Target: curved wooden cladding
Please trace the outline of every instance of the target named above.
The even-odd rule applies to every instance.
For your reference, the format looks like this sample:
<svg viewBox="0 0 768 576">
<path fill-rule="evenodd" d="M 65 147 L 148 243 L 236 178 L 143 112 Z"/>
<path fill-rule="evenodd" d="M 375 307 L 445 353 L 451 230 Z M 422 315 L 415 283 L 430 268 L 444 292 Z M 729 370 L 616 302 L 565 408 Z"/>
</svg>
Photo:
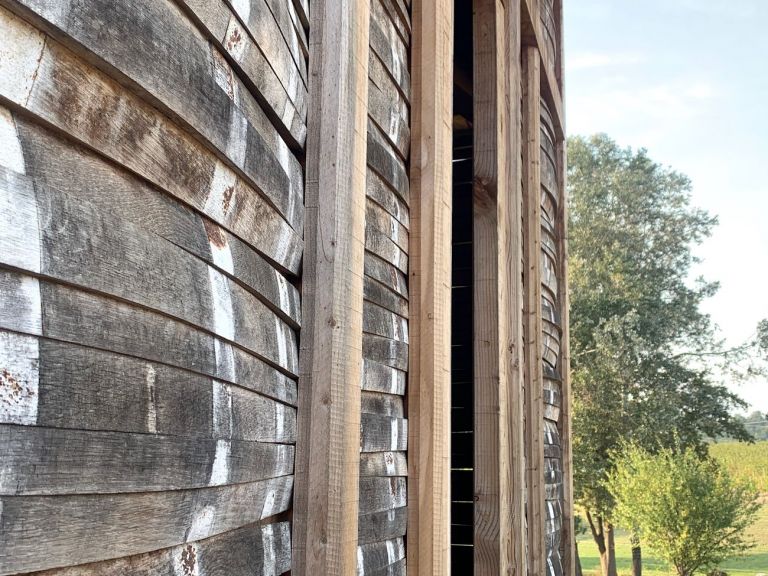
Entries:
<svg viewBox="0 0 768 576">
<path fill-rule="evenodd" d="M 561 290 L 559 286 L 561 254 L 558 223 L 562 216 L 555 131 L 551 114 L 547 103 L 542 99 L 540 103 L 541 237 L 540 269 L 542 308 L 542 328 L 543 396 L 544 472 L 546 572 L 548 576 L 563 576 L 562 523 L 563 498 L 562 455 L 559 429 L 562 403 L 561 372 L 562 357 L 561 348 L 562 327 L 560 310 L 562 309 Z M 542 3 L 542 19 L 546 10 L 547 0 Z"/>
<path fill-rule="evenodd" d="M 6 225 L 0 226 L 0 448 L 3 471 L 0 480 L 0 575 L 39 571 L 52 576 L 99 574 L 176 574 L 203 576 L 283 573 L 291 569 L 291 529 L 283 514 L 291 508 L 297 423 L 298 332 L 301 322 L 299 291 L 294 287 L 303 254 L 303 170 L 300 162 L 306 123 L 306 3 L 274 0 L 211 3 L 134 0 L 54 3 L 37 0 L 0 0 L 0 213 Z M 370 403 L 401 417 L 397 407 L 372 397 Z M 237 29 L 243 45 L 228 42 Z"/>
<path fill-rule="evenodd" d="M 558 70 L 560 59 L 560 34 L 557 13 L 560 7 L 556 4 L 561 0 L 539 0 L 538 5 L 541 30 L 541 37 L 543 41 L 543 45 L 541 49 L 543 55 L 546 60 L 549 67 L 554 70 Z"/>
<path fill-rule="evenodd" d="M 361 407 L 360 503 L 358 525 L 358 574 L 372 575 L 381 574 L 394 575 L 405 574 L 406 492 L 408 423 L 404 406 L 408 361 L 408 314 L 409 186 L 407 164 L 410 140 L 408 50 L 410 39 L 410 17 L 401 0 L 371 0 L 368 106 L 368 128 L 363 309 L 363 361 Z"/>
</svg>

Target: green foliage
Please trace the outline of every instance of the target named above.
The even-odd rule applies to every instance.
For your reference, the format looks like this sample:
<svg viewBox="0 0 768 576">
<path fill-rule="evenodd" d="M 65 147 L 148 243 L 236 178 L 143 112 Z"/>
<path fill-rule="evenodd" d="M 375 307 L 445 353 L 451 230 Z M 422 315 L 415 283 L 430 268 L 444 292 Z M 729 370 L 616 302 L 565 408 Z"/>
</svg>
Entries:
<svg viewBox="0 0 768 576">
<path fill-rule="evenodd" d="M 703 458 L 689 447 L 681 451 L 665 448 L 653 454 L 636 445 L 628 445 L 616 459 L 615 467 L 606 484 L 615 501 L 615 516 L 623 525 L 637 529 L 648 546 L 675 568 L 679 576 L 692 576 L 696 571 L 714 568 L 726 558 L 743 552 L 754 545 L 745 538 L 746 529 L 756 520 L 759 507 L 756 501 L 757 494 L 749 484 L 734 479 L 713 459 Z"/>
<path fill-rule="evenodd" d="M 741 440 L 750 438 L 743 425 L 730 414 L 744 403 L 715 378 L 714 362 L 730 367 L 754 353 L 758 346 L 753 342 L 734 350 L 723 350 L 709 316 L 699 310 L 703 301 L 714 294 L 718 285 L 701 280 L 689 282 L 690 269 L 695 260 L 691 250 L 710 234 L 716 219 L 690 205 L 690 182 L 686 177 L 652 161 L 644 150 L 623 149 L 604 135 L 569 139 L 569 272 L 571 311 L 571 348 L 574 400 L 573 438 L 575 494 L 579 502 L 595 514 L 610 517 L 613 502 L 603 483 L 613 467 L 611 454 L 627 438 L 649 449 L 679 442 L 705 452 L 704 438 L 727 435 Z M 768 346 L 768 325 L 761 325 L 764 342 Z"/>
<path fill-rule="evenodd" d="M 733 477 L 743 479 L 752 483 L 761 494 L 768 494 L 768 440 L 751 444 L 732 442 L 717 443 L 709 445 L 709 452 L 729 473 Z M 765 568 L 768 572 L 768 563 Z M 765 537 L 768 538 L 768 532 Z"/>
</svg>

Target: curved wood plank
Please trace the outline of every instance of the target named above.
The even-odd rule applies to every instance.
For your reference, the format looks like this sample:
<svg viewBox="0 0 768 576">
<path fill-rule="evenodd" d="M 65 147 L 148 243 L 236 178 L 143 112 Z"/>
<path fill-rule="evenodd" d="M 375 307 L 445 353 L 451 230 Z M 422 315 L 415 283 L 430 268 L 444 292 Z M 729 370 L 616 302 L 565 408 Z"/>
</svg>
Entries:
<svg viewBox="0 0 768 576">
<path fill-rule="evenodd" d="M 9 218 L 32 230 L 37 225 L 40 231 L 25 238 L 29 244 L 38 244 L 39 259 L 20 265 L 22 269 L 115 296 L 167 314 L 235 342 L 295 374 L 298 369 L 298 346 L 294 331 L 243 288 L 178 247 L 128 221 L 100 211 L 76 198 L 34 185 L 27 177 L 11 173 L 0 181 L 0 201 L 14 206 Z M 0 233 L 0 248 L 6 248 L 6 227 Z M 15 265 L 5 259 L 6 250 L 0 249 L 0 263 Z M 26 216 L 31 221 L 21 223 Z"/>
<path fill-rule="evenodd" d="M 362 477 L 360 480 L 360 516 L 377 512 L 382 512 L 403 507 L 406 505 L 407 492 L 406 487 L 406 478 L 400 477 Z"/>
<path fill-rule="evenodd" d="M 403 399 L 400 395 L 385 394 L 377 392 L 366 391 L 362 391 L 361 396 L 361 412 L 381 415 L 391 417 L 400 418 L 404 418 L 404 412 Z"/>
<path fill-rule="evenodd" d="M 387 452 L 361 453 L 360 458 L 360 476 L 407 476 L 407 462 L 405 452 L 394 451 L 396 452 Z"/>
<path fill-rule="evenodd" d="M 308 36 L 292 2 L 289 0 L 266 0 L 280 28 L 286 42 L 292 51 L 295 51 L 294 45 L 298 47 L 299 51 L 297 53 L 298 57 L 305 60 L 305 69 L 309 51 Z M 233 4 L 233 0 L 228 0 L 229 5 Z"/>
<path fill-rule="evenodd" d="M 246 115 L 226 62 L 214 56 L 209 45 L 173 2 L 145 0 L 91 0 L 87 2 L 66 1 L 53 3 L 46 0 L 4 0 L 4 4 L 15 11 L 37 16 L 34 20 L 71 49 L 81 52 L 86 51 L 85 57 L 119 79 L 122 75 L 154 104 L 159 104 L 169 117 L 180 119 L 241 171 L 298 231 L 303 221 L 302 199 L 303 189 L 301 168 L 264 113 L 256 107 L 247 107 L 250 114 Z"/>
<path fill-rule="evenodd" d="M 401 395 L 405 394 L 406 380 L 406 372 L 375 361 L 371 359 L 364 357 L 362 371 L 362 390 L 392 394 Z"/>
<path fill-rule="evenodd" d="M 409 202 L 409 182 L 405 164 L 402 159 L 395 151 L 376 124 L 369 118 L 368 123 L 367 142 L 368 146 L 367 159 L 368 164 L 401 198 L 407 205 Z"/>
<path fill-rule="evenodd" d="M 408 343 L 408 321 L 404 318 L 370 302 L 364 301 L 363 306 L 363 332 L 385 337 L 400 342 Z"/>
<path fill-rule="evenodd" d="M 265 525 L 253 524 L 206 539 L 130 557 L 71 567 L 37 572 L 35 576 L 177 576 L 252 576 L 256 573 L 265 575 L 279 575 L 291 569 L 291 549 L 290 524 L 286 522 Z"/>
<path fill-rule="evenodd" d="M 120 164 L 203 213 L 244 240 L 284 269 L 297 273 L 301 258 L 302 240 L 288 223 L 253 189 L 195 140 L 182 131 L 171 121 L 51 39 L 43 36 L 0 7 L 0 50 L 10 57 L 0 59 L 0 95 L 23 107 L 31 113 Z M 109 130 L 104 129 L 103 118 L 110 118 Z M 20 84 L 19 74 L 27 85 Z"/>
<path fill-rule="evenodd" d="M 293 474 L 294 446 L 232 440 L 192 439 L 152 435 L 0 425 L 0 443 L 3 447 L 4 472 L 0 478 L 0 496 L 128 493 L 188 489 L 258 481 Z"/>
<path fill-rule="evenodd" d="M 406 253 L 386 235 L 372 227 L 366 226 L 365 235 L 366 260 L 370 252 L 386 262 L 398 268 L 405 275 L 408 270 L 408 257 Z"/>
<path fill-rule="evenodd" d="M 407 449 L 407 441 L 408 423 L 407 419 L 384 416 L 368 413 L 361 413 L 361 453 L 376 452 L 403 451 Z"/>
<path fill-rule="evenodd" d="M 367 197 L 375 202 L 385 210 L 394 216 L 407 230 L 410 225 L 409 210 L 407 206 L 391 189 L 378 174 L 369 168 L 366 173 L 366 193 Z"/>
<path fill-rule="evenodd" d="M 358 546 L 358 575 L 364 575 L 374 573 L 390 566 L 404 559 L 405 557 L 405 544 L 401 537 L 395 539 Z"/>
<path fill-rule="evenodd" d="M 407 507 L 398 508 L 369 514 L 360 515 L 358 519 L 358 543 L 362 545 L 403 536 L 406 534 L 407 522 L 408 516 Z"/>
<path fill-rule="evenodd" d="M 33 392 L 34 398 L 25 398 L 23 393 L 7 397 L 0 407 L 0 423 L 26 424 L 64 429 L 113 431 L 213 439 L 226 439 L 286 443 L 294 443 L 296 436 L 296 412 L 294 408 L 243 388 L 230 385 L 217 380 L 160 364 L 103 351 L 11 332 L 0 331 L 2 369 Z M 22 405 L 29 418 L 19 419 Z"/>
<path fill-rule="evenodd" d="M 389 74 L 375 54 L 371 53 L 369 57 L 369 72 L 368 113 L 370 117 L 382 131 L 391 145 L 397 150 L 403 159 L 407 159 L 410 142 L 409 113 L 408 104 Z"/>
<path fill-rule="evenodd" d="M 362 341 L 363 351 L 363 357 L 378 363 L 407 372 L 408 366 L 408 347 L 407 343 L 397 341 L 387 338 L 370 334 L 364 333 Z"/>
<path fill-rule="evenodd" d="M 369 40 L 372 51 L 376 53 L 395 82 L 399 87 L 406 100 L 410 101 L 411 83 L 408 62 L 408 54 L 406 46 L 392 21 L 386 14 L 379 1 L 371 1 L 370 35 Z"/>
<path fill-rule="evenodd" d="M 364 261 L 364 274 L 376 280 L 389 288 L 404 298 L 408 300 L 408 290 L 407 277 L 403 272 L 384 260 L 370 253 L 366 253 Z"/>
<path fill-rule="evenodd" d="M 363 293 L 365 300 L 373 303 L 403 317 L 407 317 L 409 308 L 408 301 L 390 289 L 379 282 L 364 275 L 364 282 Z"/>
<path fill-rule="evenodd" d="M 114 495 L 76 495 L 53 498 L 42 496 L 0 497 L 3 513 L 3 529 L 0 533 L 0 572 L 5 574 L 48 569 L 79 563 L 86 563 L 139 554 L 203 539 L 249 524 L 287 510 L 290 505 L 293 482 L 292 475 L 253 483 L 201 489 Z"/>
<path fill-rule="evenodd" d="M 395 243 L 403 252 L 407 253 L 409 244 L 408 241 L 409 237 L 408 230 L 393 216 L 376 203 L 368 199 L 366 202 L 366 227 L 370 227 L 374 229 L 387 237 Z"/>
<path fill-rule="evenodd" d="M 296 382 L 246 351 L 166 316 L 92 293 L 83 292 L 63 285 L 50 283 L 0 268 L 0 328 L 114 352 L 182 368 L 263 393 L 286 402 L 296 404 Z"/>
</svg>

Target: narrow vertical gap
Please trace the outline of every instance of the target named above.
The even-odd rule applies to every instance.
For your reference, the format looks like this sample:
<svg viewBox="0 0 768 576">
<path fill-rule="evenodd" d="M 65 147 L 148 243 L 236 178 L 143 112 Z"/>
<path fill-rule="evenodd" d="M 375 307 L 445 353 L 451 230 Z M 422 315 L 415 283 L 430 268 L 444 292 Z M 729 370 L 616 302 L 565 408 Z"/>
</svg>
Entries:
<svg viewBox="0 0 768 576">
<path fill-rule="evenodd" d="M 453 158 L 452 286 L 451 379 L 451 573 L 471 576 L 474 572 L 474 429 L 473 272 L 473 142 L 472 118 L 473 110 L 472 85 L 473 59 L 472 24 L 472 2 L 455 1 L 454 67 Z"/>
</svg>

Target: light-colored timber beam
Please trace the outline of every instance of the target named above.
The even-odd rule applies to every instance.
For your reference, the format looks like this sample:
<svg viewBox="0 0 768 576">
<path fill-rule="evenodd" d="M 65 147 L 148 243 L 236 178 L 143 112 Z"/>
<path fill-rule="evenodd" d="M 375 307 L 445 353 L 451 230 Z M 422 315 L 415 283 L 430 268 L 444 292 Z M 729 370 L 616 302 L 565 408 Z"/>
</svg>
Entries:
<svg viewBox="0 0 768 576">
<path fill-rule="evenodd" d="M 362 312 L 369 30 L 369 4 L 367 0 L 318 0 L 313 3 L 310 20 L 310 96 L 306 167 L 306 212 L 299 395 L 299 439 L 297 443 L 293 573 L 301 576 L 340 575 L 357 575 L 358 489 L 360 447 L 360 385 L 362 349 Z"/>
<path fill-rule="evenodd" d="M 447 576 L 450 572 L 450 432 L 451 256 L 452 165 L 453 15 L 453 0 L 413 0 L 412 93 L 411 223 L 410 236 L 410 349 L 408 393 L 409 449 L 407 573 L 422 576 Z"/>
<path fill-rule="evenodd" d="M 541 180 L 540 157 L 541 142 L 540 129 L 540 53 L 536 47 L 527 46 L 523 54 L 523 212 L 526 219 L 523 230 L 524 238 L 524 258 L 525 296 L 523 305 L 525 341 L 525 381 L 527 473 L 529 575 L 545 575 L 544 521 L 546 517 L 544 506 L 544 448 L 542 428 L 543 422 L 543 375 L 541 342 L 542 332 L 541 281 L 540 271 L 541 245 Z"/>
</svg>

